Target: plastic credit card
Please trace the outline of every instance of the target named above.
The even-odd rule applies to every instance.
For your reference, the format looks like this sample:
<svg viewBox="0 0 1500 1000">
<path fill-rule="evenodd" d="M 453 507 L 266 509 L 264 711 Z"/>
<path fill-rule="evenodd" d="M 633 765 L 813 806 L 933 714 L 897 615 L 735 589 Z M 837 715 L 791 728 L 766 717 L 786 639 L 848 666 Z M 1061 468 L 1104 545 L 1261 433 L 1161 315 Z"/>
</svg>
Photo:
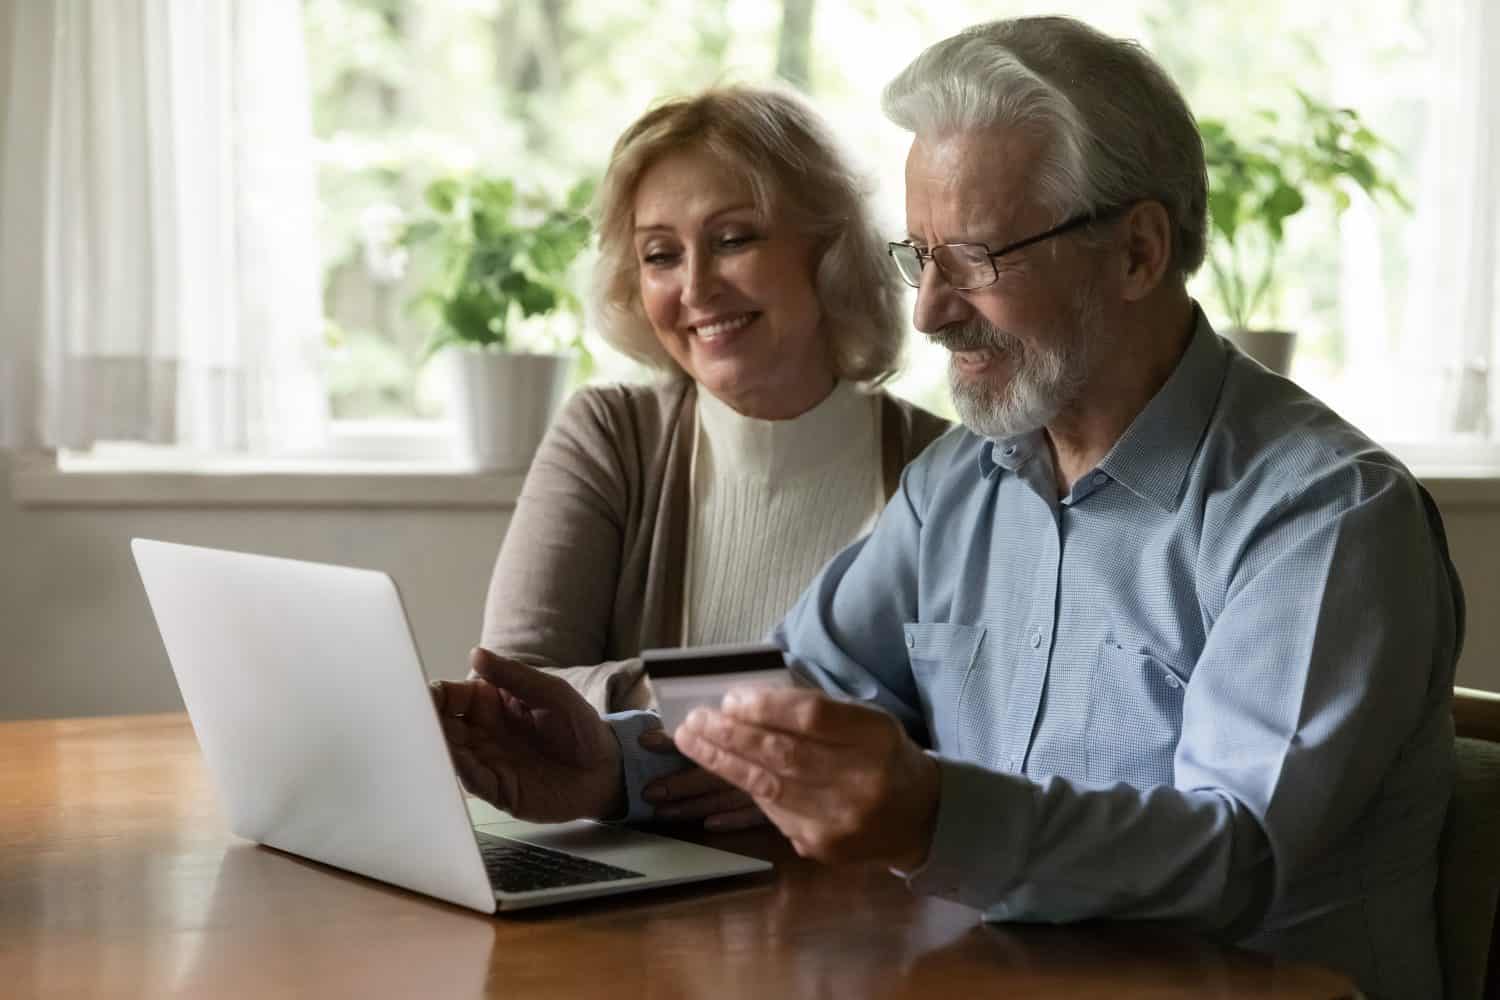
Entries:
<svg viewBox="0 0 1500 1000">
<path fill-rule="evenodd" d="M 705 706 L 717 708 L 724 694 L 732 687 L 743 685 L 794 686 L 793 675 L 786 669 L 781 649 L 768 643 L 743 643 L 664 649 L 650 649 L 642 653 L 643 664 L 652 684 L 664 730 L 670 735 L 694 707 Z"/>
</svg>

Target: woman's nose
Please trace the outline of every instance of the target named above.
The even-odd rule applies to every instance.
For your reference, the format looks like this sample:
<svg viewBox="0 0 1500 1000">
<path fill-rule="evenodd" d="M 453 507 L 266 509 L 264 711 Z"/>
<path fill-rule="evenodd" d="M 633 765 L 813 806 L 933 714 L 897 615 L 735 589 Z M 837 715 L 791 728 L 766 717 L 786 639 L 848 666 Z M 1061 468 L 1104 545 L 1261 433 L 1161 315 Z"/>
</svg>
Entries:
<svg viewBox="0 0 1500 1000">
<path fill-rule="evenodd" d="M 722 286 L 722 280 L 718 270 L 717 261 L 709 254 L 693 252 L 688 254 L 686 261 L 682 299 L 684 304 L 693 308 L 705 306 L 711 303 Z"/>
</svg>

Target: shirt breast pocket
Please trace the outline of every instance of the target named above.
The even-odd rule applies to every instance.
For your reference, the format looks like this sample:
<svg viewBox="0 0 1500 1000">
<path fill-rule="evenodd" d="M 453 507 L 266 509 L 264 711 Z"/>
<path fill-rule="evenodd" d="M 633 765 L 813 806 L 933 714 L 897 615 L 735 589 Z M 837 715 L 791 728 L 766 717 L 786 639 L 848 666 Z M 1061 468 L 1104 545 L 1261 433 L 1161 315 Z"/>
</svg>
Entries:
<svg viewBox="0 0 1500 1000">
<path fill-rule="evenodd" d="M 1172 784 L 1174 773 L 1173 759 L 1181 734 L 1183 699 L 1188 678 L 1178 669 L 1144 651 L 1134 650 L 1108 639 L 1102 644 L 1091 683 L 1086 739 L 1087 747 L 1087 776 L 1090 781 L 1109 782 L 1123 781 L 1142 788 L 1152 784 Z"/>
<path fill-rule="evenodd" d="M 966 679 L 973 668 L 985 631 L 984 627 L 947 623 L 908 623 L 904 627 L 910 665 L 921 703 L 921 707 L 933 750 L 953 754 L 958 752 L 957 725 L 958 701 Z"/>
</svg>

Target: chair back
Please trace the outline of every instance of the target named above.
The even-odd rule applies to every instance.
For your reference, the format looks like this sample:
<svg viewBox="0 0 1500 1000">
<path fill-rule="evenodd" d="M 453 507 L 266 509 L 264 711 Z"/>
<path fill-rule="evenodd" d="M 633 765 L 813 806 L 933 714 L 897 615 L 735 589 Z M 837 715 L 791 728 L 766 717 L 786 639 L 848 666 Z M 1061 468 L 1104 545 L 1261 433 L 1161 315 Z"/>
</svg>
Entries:
<svg viewBox="0 0 1500 1000">
<path fill-rule="evenodd" d="M 1500 694 L 1456 687 L 1454 697 L 1456 777 L 1441 843 L 1438 888 L 1438 914 L 1447 996 L 1452 1000 L 1500 1000 L 1500 920 L 1496 920 L 1500 896 Z"/>
</svg>

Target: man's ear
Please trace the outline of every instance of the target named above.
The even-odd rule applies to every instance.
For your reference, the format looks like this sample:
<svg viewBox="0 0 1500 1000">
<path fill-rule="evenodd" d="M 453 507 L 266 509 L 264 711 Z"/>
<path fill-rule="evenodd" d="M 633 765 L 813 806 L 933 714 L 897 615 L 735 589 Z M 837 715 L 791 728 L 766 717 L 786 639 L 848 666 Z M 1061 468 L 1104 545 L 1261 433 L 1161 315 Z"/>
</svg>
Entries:
<svg viewBox="0 0 1500 1000">
<path fill-rule="evenodd" d="M 1125 238 L 1125 253 L 1121 278 L 1122 293 L 1127 301 L 1138 301 L 1147 297 L 1160 285 L 1170 266 L 1174 249 L 1172 225 L 1164 204 L 1154 200 L 1143 200 L 1131 206 L 1121 223 Z"/>
</svg>

